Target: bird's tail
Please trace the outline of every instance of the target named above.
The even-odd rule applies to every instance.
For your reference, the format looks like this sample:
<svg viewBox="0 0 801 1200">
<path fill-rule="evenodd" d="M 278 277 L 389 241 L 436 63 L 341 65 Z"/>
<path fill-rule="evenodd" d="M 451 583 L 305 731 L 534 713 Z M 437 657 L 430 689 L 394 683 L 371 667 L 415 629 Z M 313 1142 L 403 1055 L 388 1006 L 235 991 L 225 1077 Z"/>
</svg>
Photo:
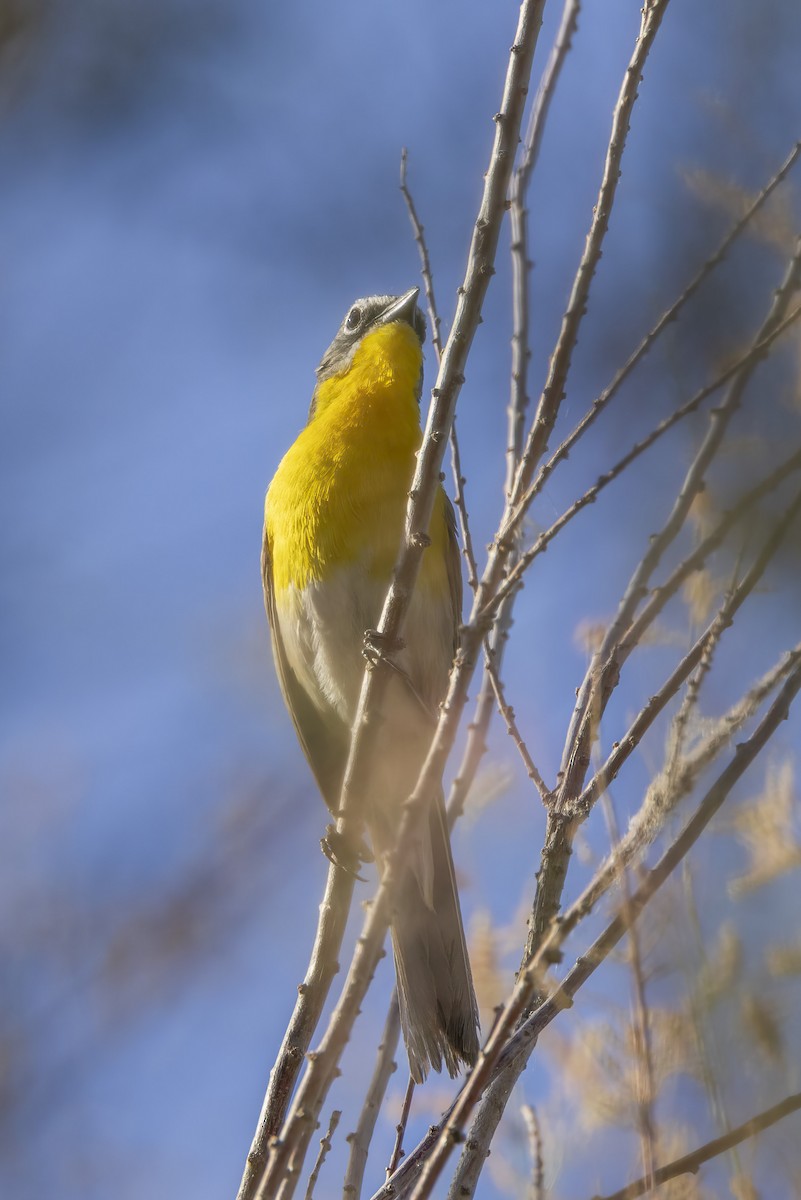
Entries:
<svg viewBox="0 0 801 1200">
<path fill-rule="evenodd" d="M 442 798 L 432 804 L 419 841 L 412 852 L 412 861 L 399 884 L 392 921 L 392 933 L 401 1023 L 413 1079 L 420 1084 L 425 1078 L 430 1067 L 439 1072 L 443 1063 L 452 1077 L 459 1073 L 460 1064 L 473 1065 L 478 1053 L 478 1014 L 463 928 Z"/>
</svg>

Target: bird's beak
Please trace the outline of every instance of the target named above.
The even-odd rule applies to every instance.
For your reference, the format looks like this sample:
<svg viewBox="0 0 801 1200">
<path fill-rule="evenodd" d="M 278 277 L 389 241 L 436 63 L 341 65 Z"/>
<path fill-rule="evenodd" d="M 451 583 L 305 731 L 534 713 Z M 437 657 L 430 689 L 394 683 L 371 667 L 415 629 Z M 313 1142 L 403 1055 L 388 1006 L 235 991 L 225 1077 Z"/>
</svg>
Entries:
<svg viewBox="0 0 801 1200">
<path fill-rule="evenodd" d="M 419 294 L 419 287 L 414 287 L 396 300 L 385 310 L 381 317 L 381 323 L 383 324 L 401 320 L 406 322 L 414 328 L 414 315 Z"/>
</svg>

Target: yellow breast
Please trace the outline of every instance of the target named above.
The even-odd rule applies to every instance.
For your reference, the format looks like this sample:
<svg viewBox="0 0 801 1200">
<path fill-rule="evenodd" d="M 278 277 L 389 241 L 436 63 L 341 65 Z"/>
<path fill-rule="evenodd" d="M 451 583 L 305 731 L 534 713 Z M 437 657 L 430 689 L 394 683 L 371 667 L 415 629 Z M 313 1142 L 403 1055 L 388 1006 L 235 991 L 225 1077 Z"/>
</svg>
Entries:
<svg viewBox="0 0 801 1200">
<path fill-rule="evenodd" d="M 317 389 L 315 413 L 281 462 L 266 496 L 265 517 L 276 594 L 293 585 L 301 589 L 350 564 L 358 563 L 372 577 L 388 582 L 398 549 L 417 448 L 421 439 L 417 393 L 423 356 L 417 336 L 407 324 L 400 322 L 378 327 L 362 339 L 347 370 L 322 382 Z M 432 520 L 432 540 L 439 549 L 424 555 L 422 586 L 442 579 L 446 537 L 444 494 Z"/>
</svg>

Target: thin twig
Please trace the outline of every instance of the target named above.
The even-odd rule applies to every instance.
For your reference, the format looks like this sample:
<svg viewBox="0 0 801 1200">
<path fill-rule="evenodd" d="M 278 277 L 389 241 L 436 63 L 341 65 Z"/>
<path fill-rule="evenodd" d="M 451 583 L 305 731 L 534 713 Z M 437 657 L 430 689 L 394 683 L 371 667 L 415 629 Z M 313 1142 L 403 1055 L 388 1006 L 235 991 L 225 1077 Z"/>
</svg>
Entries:
<svg viewBox="0 0 801 1200">
<path fill-rule="evenodd" d="M 513 490 L 515 478 L 523 452 L 525 417 L 529 406 L 528 371 L 531 354 L 529 343 L 530 311 L 530 292 L 529 281 L 531 266 L 528 249 L 528 215 L 526 200 L 533 171 L 537 161 L 548 114 L 562 68 L 577 27 L 580 0 L 565 0 L 561 22 L 533 104 L 518 166 L 514 174 L 510 191 L 510 206 L 513 316 L 511 390 L 508 414 L 505 491 L 508 502 Z M 492 687 L 501 716 L 522 758 L 528 774 L 544 801 L 548 790 L 533 760 L 515 720 L 513 711 L 504 698 L 500 675 L 500 663 L 511 623 L 515 591 L 512 590 L 499 610 L 492 636 L 485 639 L 485 679 Z M 508 567 L 513 566 L 519 551 L 516 545 L 510 554 Z"/>
<path fill-rule="evenodd" d="M 343 1195 L 347 1200 L 359 1200 L 370 1146 L 380 1108 L 385 1096 L 389 1081 L 397 1066 L 395 1059 L 400 1033 L 400 1020 L 396 989 L 391 999 L 373 1073 L 357 1123 L 355 1131 L 347 1139 L 350 1144 L 350 1152 L 344 1180 Z"/>
<path fill-rule="evenodd" d="M 528 1104 L 523 1104 L 521 1111 L 527 1129 L 532 1167 L 531 1184 L 527 1200 L 545 1200 L 543 1148 L 542 1143 L 542 1135 L 538 1118 L 535 1108 Z"/>
<path fill-rule="evenodd" d="M 310 1176 L 304 1200 L 313 1200 L 314 1191 L 323 1165 L 326 1157 L 331 1148 L 333 1135 L 339 1123 L 341 1116 L 341 1110 L 332 1110 L 327 1133 L 321 1140 L 319 1153 Z"/>
<path fill-rule="evenodd" d="M 403 1148 L 403 1143 L 410 1113 L 415 1086 L 414 1080 L 410 1075 L 404 1097 L 400 1118 L 396 1128 L 396 1136 L 391 1155 L 385 1172 L 387 1180 L 394 1173 L 404 1153 Z"/>
<path fill-rule="evenodd" d="M 442 355 L 440 332 L 441 324 L 435 298 L 431 262 L 423 227 L 407 182 L 407 151 L 404 146 L 401 156 L 400 189 L 406 204 L 421 262 L 421 270 L 432 332 L 432 343 L 439 366 Z M 459 519 L 462 538 L 463 551 L 467 566 L 469 586 L 474 592 L 478 585 L 477 565 L 471 534 L 464 488 L 466 481 L 462 472 L 460 451 L 455 414 L 450 429 L 451 464 L 454 487 L 454 500 Z"/>
<path fill-rule="evenodd" d="M 495 695 L 497 707 L 506 725 L 507 731 L 514 742 L 526 769 L 528 776 L 535 785 L 544 804 L 547 804 L 550 791 L 536 766 L 516 721 L 514 709 L 507 702 L 503 686 L 495 666 L 495 653 L 487 639 L 485 643 L 485 652 L 486 656 L 485 669 Z"/>
<path fill-rule="evenodd" d="M 478 711 L 474 722 L 469 729 L 465 759 L 454 783 L 454 793 L 448 805 L 448 809 L 451 829 L 463 810 L 463 803 L 485 749 L 484 741 L 494 706 L 486 703 L 488 690 L 491 685 L 497 698 L 497 688 L 487 673 L 478 705 Z M 434 290 L 432 267 L 423 225 L 407 182 L 408 154 L 404 146 L 401 156 L 400 187 L 408 212 L 419 254 L 433 344 L 438 362 L 441 358 L 440 321 Z M 455 417 L 450 436 L 452 469 L 456 510 L 458 514 L 464 554 L 466 560 L 469 585 L 474 592 L 478 585 L 477 567 L 467 510 Z M 488 665 L 491 651 L 486 640 L 485 649 Z"/>
<path fill-rule="evenodd" d="M 413 197 L 407 183 L 408 152 L 405 146 L 401 150 L 400 189 L 407 208 L 421 262 L 421 270 L 431 329 L 431 339 L 438 363 L 442 357 L 441 323 L 434 295 L 433 276 L 428 248 L 424 234 L 424 227 L 417 213 Z"/>
<path fill-rule="evenodd" d="M 667 741 L 668 747 L 668 754 L 665 768 L 663 773 L 669 791 L 674 776 L 680 769 L 681 762 L 685 756 L 685 744 L 690 723 L 699 706 L 699 697 L 704 680 L 709 674 L 719 642 L 728 625 L 726 608 L 735 589 L 740 562 L 739 557 L 732 580 L 716 618 L 708 632 L 708 636 L 697 667 L 688 680 L 686 690 L 678 710 L 672 719 Z"/>
<path fill-rule="evenodd" d="M 519 164 L 514 174 L 510 191 L 510 209 L 513 315 L 511 387 L 508 417 L 506 464 L 506 495 L 511 496 L 523 449 L 525 418 L 529 406 L 528 386 L 530 307 L 529 275 L 531 267 L 528 245 L 528 216 L 526 200 L 532 174 L 537 161 L 550 107 L 567 53 L 577 26 L 580 0 L 565 0 L 560 25 L 533 103 Z"/>
<path fill-rule="evenodd" d="M 237 1196 L 237 1200 L 254 1200 L 268 1157 L 270 1142 L 280 1129 L 301 1067 L 319 1019 L 333 979 L 339 969 L 339 954 L 347 922 L 354 885 L 354 877 L 331 864 L 329 868 L 324 895 L 319 910 L 319 919 L 309 963 L 303 983 L 298 987 L 298 997 L 270 1077 L 267 1090 Z"/>
<path fill-rule="evenodd" d="M 697 1174 L 702 1165 L 773 1125 L 801 1108 L 801 1093 L 795 1093 L 725 1134 L 708 1142 L 689 1153 L 657 1169 L 655 1173 L 655 1182 L 658 1187 L 668 1181 L 686 1174 Z M 635 1200 L 648 1190 L 647 1180 L 640 1179 L 615 1192 L 602 1197 L 596 1196 L 593 1200 Z"/>
</svg>

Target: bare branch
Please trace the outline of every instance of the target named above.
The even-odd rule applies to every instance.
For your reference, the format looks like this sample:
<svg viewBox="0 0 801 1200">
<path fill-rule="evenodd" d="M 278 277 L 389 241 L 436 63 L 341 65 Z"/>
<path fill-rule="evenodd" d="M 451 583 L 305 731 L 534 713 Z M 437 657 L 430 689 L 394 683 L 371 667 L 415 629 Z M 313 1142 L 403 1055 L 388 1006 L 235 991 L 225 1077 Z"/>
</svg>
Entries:
<svg viewBox="0 0 801 1200">
<path fill-rule="evenodd" d="M 657 1169 L 654 1176 L 656 1186 L 686 1174 L 696 1174 L 702 1165 L 795 1112 L 801 1109 L 801 1092 L 787 1097 L 782 1101 L 727 1133 L 699 1147 L 695 1150 Z M 635 1200 L 649 1190 L 647 1179 L 641 1179 L 605 1197 L 596 1196 L 593 1200 Z"/>
<path fill-rule="evenodd" d="M 386 1178 L 390 1177 L 396 1169 L 403 1155 L 403 1142 L 408 1122 L 415 1086 L 414 1079 L 410 1076 L 407 1085 L 399 1121 L 396 1127 L 396 1136 L 392 1152 L 386 1170 Z"/>
<path fill-rule="evenodd" d="M 435 299 L 433 283 L 433 276 L 428 248 L 424 233 L 424 227 L 418 216 L 413 197 L 407 183 L 408 152 L 405 146 L 401 153 L 400 180 L 400 189 L 407 208 L 421 262 L 421 271 L 429 316 L 431 331 L 431 341 L 439 364 L 442 354 L 442 347 L 440 330 L 441 324 Z"/>
<path fill-rule="evenodd" d="M 313 1200 L 314 1191 L 323 1165 L 326 1157 L 331 1148 L 333 1135 L 339 1123 L 341 1116 L 341 1110 L 332 1110 L 327 1132 L 321 1140 L 319 1153 L 313 1169 L 310 1176 L 304 1200 Z"/>
<path fill-rule="evenodd" d="M 581 0 L 565 0 L 560 25 L 533 104 L 520 161 L 513 178 L 510 194 L 511 251 L 513 282 L 512 382 L 509 408 L 506 461 L 506 495 L 510 498 L 523 449 L 524 424 L 529 402 L 527 386 L 530 356 L 529 339 L 530 318 L 529 287 L 528 215 L 525 205 L 531 176 L 537 160 L 551 102 L 577 25 Z"/>
<path fill-rule="evenodd" d="M 545 1200 L 544 1167 L 541 1130 L 536 1111 L 532 1105 L 524 1104 L 520 1110 L 527 1128 L 532 1164 L 532 1177 L 528 1200 Z"/>
<path fill-rule="evenodd" d="M 526 769 L 528 776 L 535 785 L 543 802 L 547 804 L 550 792 L 533 760 L 516 721 L 514 710 L 506 701 L 504 690 L 495 663 L 495 653 L 488 638 L 485 642 L 486 663 L 485 669 L 493 690 L 499 712 L 506 725 L 508 733 L 514 742 Z"/>
<path fill-rule="evenodd" d="M 339 969 L 339 955 L 349 913 L 354 884 L 354 877 L 331 864 L 329 869 L 311 956 L 304 981 L 298 988 L 298 998 L 273 1068 L 236 1200 L 253 1200 L 266 1165 L 271 1139 L 279 1132 L 301 1067 L 319 1019 L 333 979 Z"/>
<path fill-rule="evenodd" d="M 423 226 L 419 218 L 412 195 L 407 183 L 407 152 L 404 147 L 401 157 L 400 189 L 406 204 L 421 262 L 421 271 L 432 333 L 432 343 L 439 365 L 442 355 L 440 332 L 441 323 L 435 299 L 431 263 Z M 474 592 L 478 585 L 477 566 L 470 529 L 464 490 L 465 480 L 462 472 L 460 451 L 455 416 L 450 431 L 451 461 L 454 486 L 454 501 L 459 518 L 464 556 L 467 564 L 469 585 Z"/>
<path fill-rule="evenodd" d="M 376 1122 L 391 1076 L 398 1067 L 395 1059 L 400 1033 L 400 1022 L 397 995 L 395 990 L 391 999 L 374 1069 L 355 1131 L 347 1138 L 351 1148 L 344 1180 L 343 1193 L 345 1200 L 359 1200 L 370 1146 Z"/>
</svg>

